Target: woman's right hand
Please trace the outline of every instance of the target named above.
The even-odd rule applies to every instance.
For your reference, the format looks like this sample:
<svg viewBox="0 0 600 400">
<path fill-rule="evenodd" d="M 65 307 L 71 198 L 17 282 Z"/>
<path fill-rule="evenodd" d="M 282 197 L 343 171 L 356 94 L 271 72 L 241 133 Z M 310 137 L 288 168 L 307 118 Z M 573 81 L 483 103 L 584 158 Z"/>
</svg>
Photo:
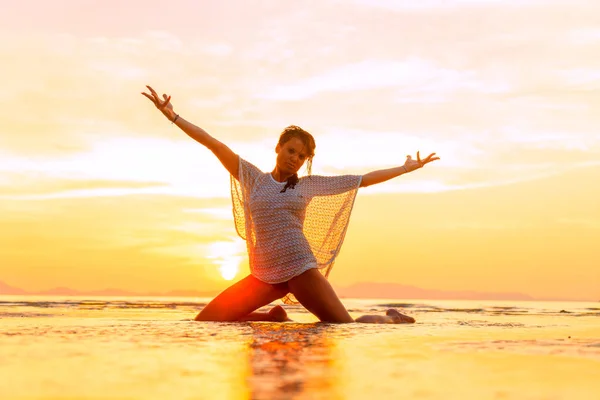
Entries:
<svg viewBox="0 0 600 400">
<path fill-rule="evenodd" d="M 158 95 L 152 87 L 146 86 L 150 92 L 150 94 L 143 92 L 141 93 L 150 100 L 170 121 L 173 121 L 176 115 L 170 102 L 171 96 L 167 96 L 166 94 L 163 94 L 163 100 L 160 99 Z"/>
</svg>

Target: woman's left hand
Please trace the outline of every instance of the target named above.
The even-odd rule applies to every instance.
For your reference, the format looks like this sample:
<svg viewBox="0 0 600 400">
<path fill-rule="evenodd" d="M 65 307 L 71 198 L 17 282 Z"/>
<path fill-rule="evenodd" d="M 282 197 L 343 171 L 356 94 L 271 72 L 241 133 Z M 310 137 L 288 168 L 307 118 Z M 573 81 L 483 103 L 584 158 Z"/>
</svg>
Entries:
<svg viewBox="0 0 600 400">
<path fill-rule="evenodd" d="M 434 157 L 436 153 L 432 153 L 421 161 L 419 152 L 417 152 L 417 160 L 412 159 L 411 155 L 407 155 L 407 158 L 404 165 L 403 165 L 407 172 L 410 172 L 422 167 L 426 164 L 436 160 L 441 159 L 438 157 Z"/>
</svg>

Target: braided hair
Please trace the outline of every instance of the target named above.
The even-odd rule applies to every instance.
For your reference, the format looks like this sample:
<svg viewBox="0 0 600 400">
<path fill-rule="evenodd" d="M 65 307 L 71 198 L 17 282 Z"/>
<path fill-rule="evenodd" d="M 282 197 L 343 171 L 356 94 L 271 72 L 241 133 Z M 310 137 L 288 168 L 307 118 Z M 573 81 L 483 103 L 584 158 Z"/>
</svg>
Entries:
<svg viewBox="0 0 600 400">
<path fill-rule="evenodd" d="M 307 162 L 307 172 L 310 176 L 312 168 L 312 160 L 314 156 L 314 152 L 316 147 L 315 141 L 312 135 L 296 125 L 290 125 L 284 129 L 280 136 L 278 144 L 282 146 L 288 141 L 294 137 L 295 137 L 301 140 L 308 151 Z M 281 191 L 283 194 L 288 188 L 293 189 L 299 180 L 297 173 L 291 176 L 287 179 L 285 187 Z"/>
<path fill-rule="evenodd" d="M 280 193 L 285 193 L 288 188 L 293 189 L 295 188 L 295 186 L 299 179 L 297 173 L 295 173 L 287 179 L 286 184 L 282 190 L 281 189 Z"/>
</svg>

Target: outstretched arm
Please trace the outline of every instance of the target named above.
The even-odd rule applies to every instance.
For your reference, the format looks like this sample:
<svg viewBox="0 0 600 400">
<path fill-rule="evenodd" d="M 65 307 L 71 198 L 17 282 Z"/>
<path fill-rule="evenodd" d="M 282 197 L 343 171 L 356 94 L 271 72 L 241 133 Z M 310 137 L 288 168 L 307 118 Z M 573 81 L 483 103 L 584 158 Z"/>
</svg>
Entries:
<svg viewBox="0 0 600 400">
<path fill-rule="evenodd" d="M 439 159 L 439 157 L 434 157 L 436 153 L 431 154 L 426 158 L 422 160 L 420 158 L 419 152 L 417 152 L 417 160 L 413 160 L 409 154 L 403 166 L 375 171 L 365 174 L 362 178 L 360 187 L 366 187 L 374 184 L 381 183 L 396 177 L 423 167 L 425 164 Z"/>
<path fill-rule="evenodd" d="M 143 95 L 152 101 L 157 108 L 171 121 L 193 139 L 200 143 L 212 151 L 222 164 L 229 172 L 233 176 L 238 180 L 239 156 L 224 144 L 210 135 L 203 129 L 187 121 L 174 112 L 172 104 L 170 102 L 171 97 L 164 94 L 162 101 L 152 87 L 148 86 L 149 94 L 142 92 Z"/>
</svg>

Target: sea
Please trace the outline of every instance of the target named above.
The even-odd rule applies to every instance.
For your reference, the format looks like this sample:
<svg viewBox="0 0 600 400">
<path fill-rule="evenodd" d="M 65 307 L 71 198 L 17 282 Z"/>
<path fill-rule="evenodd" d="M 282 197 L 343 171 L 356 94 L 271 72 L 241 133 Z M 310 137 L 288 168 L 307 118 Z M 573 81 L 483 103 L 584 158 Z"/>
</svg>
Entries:
<svg viewBox="0 0 600 400">
<path fill-rule="evenodd" d="M 570 302 L 393 300 L 387 299 L 342 299 L 354 318 L 364 314 L 382 314 L 390 307 L 417 318 L 415 324 L 387 325 L 322 323 L 300 306 L 284 306 L 293 322 L 280 323 L 264 322 L 227 323 L 195 322 L 194 317 L 210 299 L 199 298 L 0 296 L 0 399 L 369 399 L 540 399 L 549 400 L 600 399 L 600 303 Z"/>
</svg>

